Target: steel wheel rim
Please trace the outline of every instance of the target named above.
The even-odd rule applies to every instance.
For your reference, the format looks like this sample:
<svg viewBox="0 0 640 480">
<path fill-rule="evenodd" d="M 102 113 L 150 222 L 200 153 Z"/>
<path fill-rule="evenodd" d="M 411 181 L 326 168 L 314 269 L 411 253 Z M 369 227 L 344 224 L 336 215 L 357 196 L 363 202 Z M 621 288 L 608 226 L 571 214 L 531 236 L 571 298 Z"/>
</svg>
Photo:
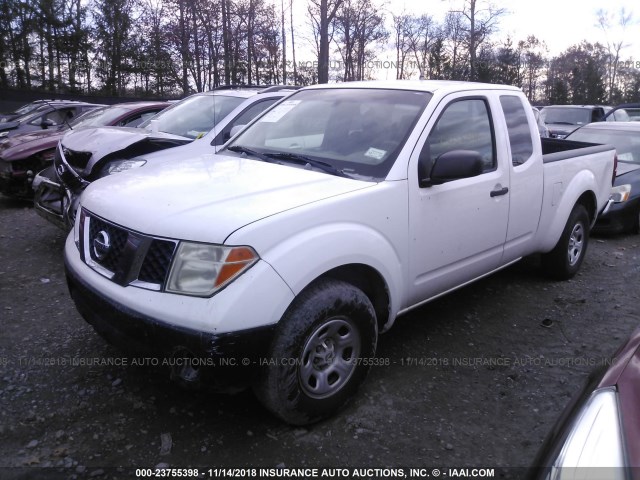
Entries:
<svg viewBox="0 0 640 480">
<path fill-rule="evenodd" d="M 308 338 L 305 345 L 300 359 L 299 376 L 301 387 L 308 396 L 319 399 L 328 397 L 336 393 L 346 385 L 356 369 L 357 362 L 361 349 L 361 339 L 358 331 L 352 322 L 345 318 L 334 318 L 317 327 Z"/>
<path fill-rule="evenodd" d="M 582 224 L 578 223 L 574 227 L 569 238 L 568 255 L 569 265 L 573 266 L 577 263 L 581 256 L 584 247 L 585 237 L 585 233 L 584 228 Z"/>
</svg>

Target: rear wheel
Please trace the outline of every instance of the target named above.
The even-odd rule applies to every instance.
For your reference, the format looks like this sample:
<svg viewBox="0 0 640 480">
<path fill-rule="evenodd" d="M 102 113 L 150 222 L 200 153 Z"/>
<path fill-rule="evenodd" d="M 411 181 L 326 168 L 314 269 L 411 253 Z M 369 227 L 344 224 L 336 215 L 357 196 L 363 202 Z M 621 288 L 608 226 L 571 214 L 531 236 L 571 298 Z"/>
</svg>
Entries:
<svg viewBox="0 0 640 480">
<path fill-rule="evenodd" d="M 271 349 L 270 356 L 254 389 L 261 402 L 271 411 L 286 422 L 297 425 L 303 425 L 315 422 L 331 414 L 344 405 L 355 392 L 365 377 L 371 362 L 362 360 L 374 357 L 377 340 L 377 322 L 372 304 L 362 291 L 350 284 L 342 281 L 325 279 L 313 284 L 299 295 L 280 322 Z"/>
<path fill-rule="evenodd" d="M 542 256 L 542 266 L 546 273 L 553 278 L 560 280 L 564 280 L 572 278 L 578 271 L 585 257 L 589 239 L 589 229 L 590 225 L 588 213 L 583 205 L 577 204 L 573 209 L 561 236 L 554 249 Z"/>
</svg>

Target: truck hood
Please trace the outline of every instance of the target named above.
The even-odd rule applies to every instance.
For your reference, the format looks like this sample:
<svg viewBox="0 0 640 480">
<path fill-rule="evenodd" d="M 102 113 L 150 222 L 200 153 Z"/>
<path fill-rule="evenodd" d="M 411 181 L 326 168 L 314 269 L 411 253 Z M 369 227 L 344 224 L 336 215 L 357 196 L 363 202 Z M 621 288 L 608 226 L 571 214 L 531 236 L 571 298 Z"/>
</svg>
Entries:
<svg viewBox="0 0 640 480">
<path fill-rule="evenodd" d="M 92 163 L 112 153 L 123 150 L 132 145 L 144 140 L 173 141 L 177 141 L 178 144 L 190 142 L 192 140 L 185 137 L 161 132 L 152 132 L 142 128 L 114 127 L 94 127 L 68 132 L 62 140 L 63 146 L 72 150 L 92 153 Z"/>
<path fill-rule="evenodd" d="M 221 243 L 233 232 L 246 225 L 272 215 L 327 198 L 370 187 L 376 183 L 339 177 L 298 167 L 266 163 L 252 159 L 210 154 L 205 154 L 193 158 L 163 161 L 104 178 L 90 185 L 83 193 L 81 203 L 88 210 L 114 223 L 151 235 L 186 240 Z"/>
<path fill-rule="evenodd" d="M 47 130 L 31 132 L 10 137 L 0 144 L 0 157 L 6 161 L 13 161 L 22 159 L 40 151 L 55 147 L 60 138 L 68 131 L 64 128 L 60 130 Z"/>
</svg>

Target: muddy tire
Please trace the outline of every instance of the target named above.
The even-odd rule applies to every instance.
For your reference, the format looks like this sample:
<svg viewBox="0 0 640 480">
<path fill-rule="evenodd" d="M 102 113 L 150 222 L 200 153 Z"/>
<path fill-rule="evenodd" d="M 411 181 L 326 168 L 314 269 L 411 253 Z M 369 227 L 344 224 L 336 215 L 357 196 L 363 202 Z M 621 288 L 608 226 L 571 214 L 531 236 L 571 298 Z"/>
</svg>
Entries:
<svg viewBox="0 0 640 480">
<path fill-rule="evenodd" d="M 377 323 L 374 309 L 369 299 L 361 290 L 343 281 L 324 279 L 315 283 L 299 294 L 280 321 L 271 347 L 267 365 L 263 366 L 260 379 L 253 389 L 265 407 L 286 422 L 295 425 L 306 425 L 325 418 L 339 409 L 353 396 L 366 375 L 371 362 L 365 361 L 374 357 L 377 343 Z"/>
<path fill-rule="evenodd" d="M 572 278 L 578 272 L 586 254 L 589 238 L 590 221 L 588 213 L 583 205 L 577 204 L 573 208 L 566 225 L 560 238 L 554 249 L 542 256 L 542 267 L 546 274 L 555 279 L 560 280 L 566 280 Z"/>
</svg>

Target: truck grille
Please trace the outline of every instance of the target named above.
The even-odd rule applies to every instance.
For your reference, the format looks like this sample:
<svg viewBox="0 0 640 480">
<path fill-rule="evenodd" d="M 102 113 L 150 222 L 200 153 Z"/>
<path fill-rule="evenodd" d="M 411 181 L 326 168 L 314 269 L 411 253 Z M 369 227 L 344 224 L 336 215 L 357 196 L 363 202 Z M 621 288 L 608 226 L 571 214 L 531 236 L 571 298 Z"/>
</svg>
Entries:
<svg viewBox="0 0 640 480">
<path fill-rule="evenodd" d="M 124 286 L 131 285 L 154 290 L 162 290 L 166 281 L 176 247 L 178 241 L 152 237 L 111 223 L 83 209 L 80 219 L 81 225 L 81 250 L 84 262 L 99 273 L 115 282 Z"/>
<path fill-rule="evenodd" d="M 175 249 L 175 242 L 171 241 L 154 239 L 151 244 L 143 263 L 138 276 L 138 280 L 154 284 L 163 284 L 165 280 Z"/>
<path fill-rule="evenodd" d="M 90 217 L 89 232 L 89 245 L 93 247 L 88 249 L 92 260 L 111 272 L 115 272 L 122 255 L 122 252 L 127 241 L 128 231 L 103 221 L 96 217 Z M 98 257 L 96 250 L 93 246 L 96 239 L 100 240 L 98 236 L 104 232 L 109 240 L 109 247 L 103 256 Z"/>
</svg>

